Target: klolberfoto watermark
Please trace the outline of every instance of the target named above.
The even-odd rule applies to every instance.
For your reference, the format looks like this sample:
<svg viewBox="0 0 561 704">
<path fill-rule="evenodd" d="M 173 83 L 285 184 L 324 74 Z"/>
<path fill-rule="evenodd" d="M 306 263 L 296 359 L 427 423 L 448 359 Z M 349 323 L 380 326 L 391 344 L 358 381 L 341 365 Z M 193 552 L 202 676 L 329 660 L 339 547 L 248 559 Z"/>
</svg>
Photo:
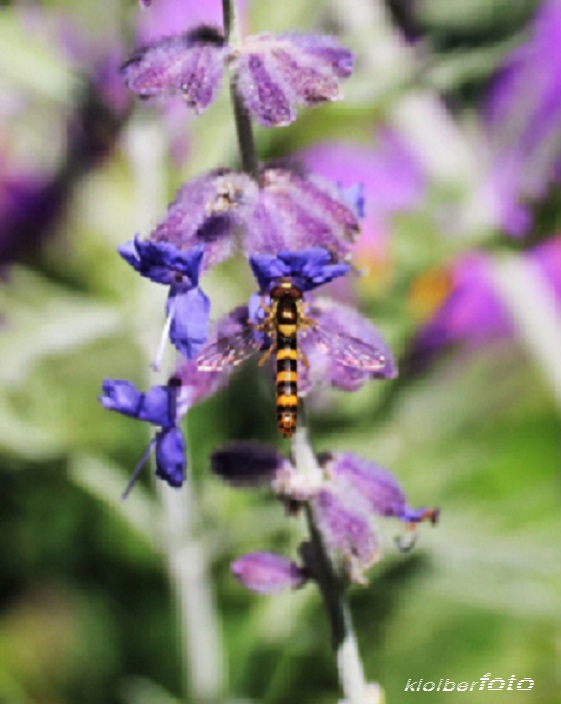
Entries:
<svg viewBox="0 0 561 704">
<path fill-rule="evenodd" d="M 403 691 L 408 692 L 420 692 L 441 691 L 445 692 L 456 691 L 476 691 L 487 690 L 496 691 L 505 690 L 509 691 L 522 690 L 528 690 L 532 689 L 534 685 L 534 681 L 529 678 L 518 679 L 516 675 L 511 675 L 508 679 L 496 678 L 491 679 L 491 673 L 487 673 L 478 680 L 470 682 L 464 681 L 457 683 L 448 679 L 440 679 L 437 683 L 433 681 L 425 681 L 422 679 L 415 681 L 408 679 Z"/>
</svg>

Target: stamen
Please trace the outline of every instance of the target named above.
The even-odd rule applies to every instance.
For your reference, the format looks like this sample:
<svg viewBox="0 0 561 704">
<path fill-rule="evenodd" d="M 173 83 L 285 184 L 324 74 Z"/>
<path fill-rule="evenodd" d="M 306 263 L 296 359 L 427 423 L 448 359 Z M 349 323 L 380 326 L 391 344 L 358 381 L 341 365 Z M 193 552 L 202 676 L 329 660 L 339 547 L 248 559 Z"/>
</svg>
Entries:
<svg viewBox="0 0 561 704">
<path fill-rule="evenodd" d="M 140 459 L 136 466 L 130 479 L 124 491 L 121 496 L 121 500 L 126 500 L 138 478 L 142 469 L 149 457 L 156 442 L 156 438 L 153 438 L 150 442 Z"/>
<path fill-rule="evenodd" d="M 164 353 L 170 331 L 172 321 L 175 310 L 175 297 L 170 306 L 168 314 L 162 332 L 157 352 L 156 357 L 150 365 L 151 369 L 156 372 L 160 371 Z"/>
</svg>

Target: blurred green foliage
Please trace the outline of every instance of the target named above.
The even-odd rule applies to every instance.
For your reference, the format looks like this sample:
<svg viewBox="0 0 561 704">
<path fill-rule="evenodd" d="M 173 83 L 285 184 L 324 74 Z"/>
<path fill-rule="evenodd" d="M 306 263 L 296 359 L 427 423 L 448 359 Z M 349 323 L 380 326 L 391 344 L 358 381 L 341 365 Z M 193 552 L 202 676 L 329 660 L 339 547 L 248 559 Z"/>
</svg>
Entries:
<svg viewBox="0 0 561 704">
<path fill-rule="evenodd" d="M 145 476 L 124 504 L 118 497 L 148 440 L 140 423 L 103 411 L 96 399 L 104 376 L 146 383 L 146 329 L 156 344 L 160 319 L 142 305 L 154 290 L 128 270 L 113 250 L 134 234 L 139 219 L 135 175 L 128 159 L 126 132 L 110 156 L 76 184 L 48 242 L 6 271 L 0 296 L 0 702 L 7 704 L 171 704 L 182 700 L 180 634 L 162 549 L 160 500 Z M 351 396 L 338 395 L 312 415 L 316 449 L 346 449 L 376 460 L 395 471 L 414 505 L 440 504 L 443 518 L 436 530 L 424 529 L 415 552 L 401 556 L 392 541 L 398 526 L 384 527 L 385 559 L 373 570 L 371 586 L 352 590 L 352 604 L 367 674 L 383 686 L 388 704 L 402 704 L 406 679 L 471 681 L 490 671 L 495 677 L 532 677 L 535 689 L 510 695 L 520 704 L 557 704 L 561 687 L 561 549 L 559 409 L 537 366 L 516 341 L 448 352 L 419 378 L 374 384 Z M 229 439 L 255 438 L 277 443 L 271 388 L 250 366 L 240 371 L 227 389 L 189 413 L 190 475 L 199 515 L 195 531 L 208 547 L 213 595 L 224 636 L 229 684 L 223 702 L 334 704 L 338 685 L 321 603 L 313 588 L 269 599 L 244 592 L 229 574 L 229 561 L 244 551 L 274 549 L 290 554 L 304 526 L 287 520 L 266 494 L 233 492 L 208 474 L 208 454 Z M 416 17 L 427 42 L 427 64 L 421 80 L 472 110 L 504 51 L 520 36 L 536 3 L 530 1 L 418 0 Z M 53 43 L 26 39 L 26 25 L 13 14 L 14 1 L 0 9 L 0 42 L 5 48 L 0 74 L 9 93 L 23 96 L 31 107 L 20 123 L 1 123 L 1 141 L 12 140 L 19 153 L 33 144 L 39 164 L 54 164 L 59 146 L 46 143 L 45 135 L 59 133 L 61 117 L 73 109 L 76 85 L 83 81 Z M 408 306 L 409 287 L 417 277 L 472 246 L 475 240 L 445 241 L 432 213 L 434 204 L 447 197 L 436 189 L 419 212 L 398 218 L 392 225 L 393 273 L 381 295 L 358 288 L 362 303 L 401 354 L 417 323 Z M 324 139 L 351 135 L 364 141 L 387 116 L 394 99 L 414 82 L 362 103 L 318 108 L 286 130 L 257 132 L 263 157 L 277 156 Z M 166 158 L 165 190 L 168 200 L 183 177 L 237 158 L 226 97 L 197 123 L 186 120 L 190 157 L 180 168 Z M 250 25 L 260 30 L 337 24 L 328 4 L 302 0 L 289 6 L 264 0 L 253 3 Z M 46 14 L 60 11 L 86 35 L 105 10 L 124 36 L 131 36 L 136 3 L 52 2 L 41 3 Z M 237 262 L 212 275 L 208 290 L 220 313 L 251 291 L 246 270 Z M 538 230 L 551 234 L 561 214 L 557 198 L 539 211 Z M 510 248 L 501 234 L 485 233 L 488 247 Z M 134 120 L 158 121 L 157 110 L 139 108 Z M 441 704 L 463 700 L 458 693 L 438 693 Z M 475 704 L 495 695 L 474 692 L 464 698 Z M 376 81 L 360 71 L 354 81 Z"/>
</svg>

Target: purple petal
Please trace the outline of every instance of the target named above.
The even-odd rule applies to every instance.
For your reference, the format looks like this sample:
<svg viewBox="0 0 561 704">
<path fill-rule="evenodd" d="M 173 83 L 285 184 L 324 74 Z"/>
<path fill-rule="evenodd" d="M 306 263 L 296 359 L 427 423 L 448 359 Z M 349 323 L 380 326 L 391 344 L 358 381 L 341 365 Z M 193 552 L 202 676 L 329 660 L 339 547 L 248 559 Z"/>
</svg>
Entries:
<svg viewBox="0 0 561 704">
<path fill-rule="evenodd" d="M 182 35 L 164 38 L 136 52 L 121 69 L 127 87 L 143 98 L 179 94 L 190 108 L 201 114 L 214 99 L 220 85 L 228 50 L 224 38 L 218 29 L 212 27 L 200 26 Z"/>
<path fill-rule="evenodd" d="M 352 70 L 353 54 L 340 46 L 336 39 L 329 37 L 288 34 L 280 35 L 262 34 L 248 37 L 235 58 L 238 87 L 248 110 L 257 121 L 266 126 L 276 126 L 287 125 L 295 119 L 297 109 L 326 101 L 340 100 L 340 80 L 349 76 Z"/>
<path fill-rule="evenodd" d="M 295 286 L 303 292 L 311 290 L 349 272 L 351 268 L 348 264 L 333 262 L 332 254 L 327 250 L 320 248 L 311 248 L 296 252 L 286 251 L 279 252 L 277 256 L 263 255 L 254 255 L 250 257 L 250 265 L 257 280 L 261 292 L 269 292 L 278 283 L 278 279 L 289 277 Z"/>
<path fill-rule="evenodd" d="M 302 585 L 306 579 L 304 573 L 296 564 L 284 557 L 270 553 L 255 552 L 244 555 L 231 564 L 232 573 L 240 583 L 248 589 L 261 594 L 274 594 L 287 589 L 294 589 Z"/>
<path fill-rule="evenodd" d="M 170 332 L 170 339 L 177 349 L 188 359 L 194 359 L 206 342 L 208 331 L 208 323 L 210 311 L 210 300 L 199 287 L 184 292 L 170 293 L 167 305 L 168 316 L 171 312 L 172 318 Z"/>
<path fill-rule="evenodd" d="M 327 547 L 343 565 L 347 567 L 351 577 L 362 582 L 362 572 L 377 561 L 379 554 L 377 537 L 364 513 L 360 510 L 360 506 L 351 508 L 344 505 L 338 497 L 332 491 L 324 490 L 319 492 L 312 501 L 312 505 L 318 528 Z"/>
<path fill-rule="evenodd" d="M 338 258 L 342 259 L 348 254 L 359 229 L 357 214 L 336 185 L 324 179 L 292 166 L 269 165 L 263 169 L 260 179 L 261 183 L 259 202 L 248 219 L 244 247 L 248 254 L 265 254 L 274 255 L 283 250 L 296 250 L 314 247 L 321 247 L 333 251 Z"/>
<path fill-rule="evenodd" d="M 156 437 L 156 475 L 173 487 L 180 487 L 186 479 L 186 466 L 185 445 L 180 428 L 173 427 L 159 432 Z"/>
<path fill-rule="evenodd" d="M 189 409 L 213 395 L 226 383 L 229 377 L 229 371 L 227 370 L 220 372 L 202 372 L 198 370 L 196 361 L 182 358 L 179 363 L 176 370 L 175 376 L 179 379 L 181 384 L 178 392 L 177 405 L 177 412 L 178 418 L 181 418 Z"/>
<path fill-rule="evenodd" d="M 308 316 L 319 324 L 317 329 L 312 328 L 301 336 L 301 347 L 310 364 L 309 383 L 322 382 L 347 391 L 355 391 L 370 379 L 389 379 L 397 377 L 397 368 L 389 347 L 376 327 L 353 308 L 327 299 L 319 298 L 314 300 L 308 312 Z M 306 388 L 302 385 L 302 392 Z"/>
<path fill-rule="evenodd" d="M 151 239 L 157 242 L 170 242 L 183 249 L 189 249 L 199 245 L 204 247 L 203 271 L 226 259 L 231 255 L 234 245 L 233 236 L 237 228 L 242 225 L 254 208 L 258 197 L 258 186 L 251 178 L 244 174 L 221 170 L 208 173 L 193 180 L 178 190 L 174 201 L 169 207 L 165 217 L 150 235 Z"/>
<path fill-rule="evenodd" d="M 273 480 L 280 468 L 284 466 L 285 460 L 273 447 L 259 443 L 250 441 L 232 443 L 220 450 L 213 453 L 211 457 L 211 464 L 212 472 L 229 484 L 235 486 L 256 486 L 269 483 Z"/>
<path fill-rule="evenodd" d="M 392 473 L 374 464 L 351 453 L 336 453 L 330 458 L 325 467 L 339 486 L 339 490 L 350 494 L 357 503 L 364 502 L 370 510 L 379 515 L 386 517 L 394 517 L 404 522 L 415 523 L 428 519 L 435 522 L 439 510 L 425 507 L 414 509 L 409 506 L 404 493 L 399 483 Z"/>
</svg>

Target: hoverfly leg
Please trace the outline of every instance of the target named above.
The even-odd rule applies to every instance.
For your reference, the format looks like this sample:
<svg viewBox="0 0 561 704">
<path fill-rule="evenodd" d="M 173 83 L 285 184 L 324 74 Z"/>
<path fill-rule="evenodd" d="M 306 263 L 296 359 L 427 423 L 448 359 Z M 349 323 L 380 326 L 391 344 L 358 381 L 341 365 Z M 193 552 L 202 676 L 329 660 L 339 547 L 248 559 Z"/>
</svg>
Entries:
<svg viewBox="0 0 561 704">
<path fill-rule="evenodd" d="M 310 364 L 308 359 L 306 355 L 301 348 L 298 348 L 298 357 L 302 362 L 307 369 L 310 369 Z"/>
<path fill-rule="evenodd" d="M 275 345 L 271 345 L 272 346 L 265 350 L 258 362 L 258 366 L 263 366 L 270 358 L 273 353 L 276 349 Z"/>
</svg>

